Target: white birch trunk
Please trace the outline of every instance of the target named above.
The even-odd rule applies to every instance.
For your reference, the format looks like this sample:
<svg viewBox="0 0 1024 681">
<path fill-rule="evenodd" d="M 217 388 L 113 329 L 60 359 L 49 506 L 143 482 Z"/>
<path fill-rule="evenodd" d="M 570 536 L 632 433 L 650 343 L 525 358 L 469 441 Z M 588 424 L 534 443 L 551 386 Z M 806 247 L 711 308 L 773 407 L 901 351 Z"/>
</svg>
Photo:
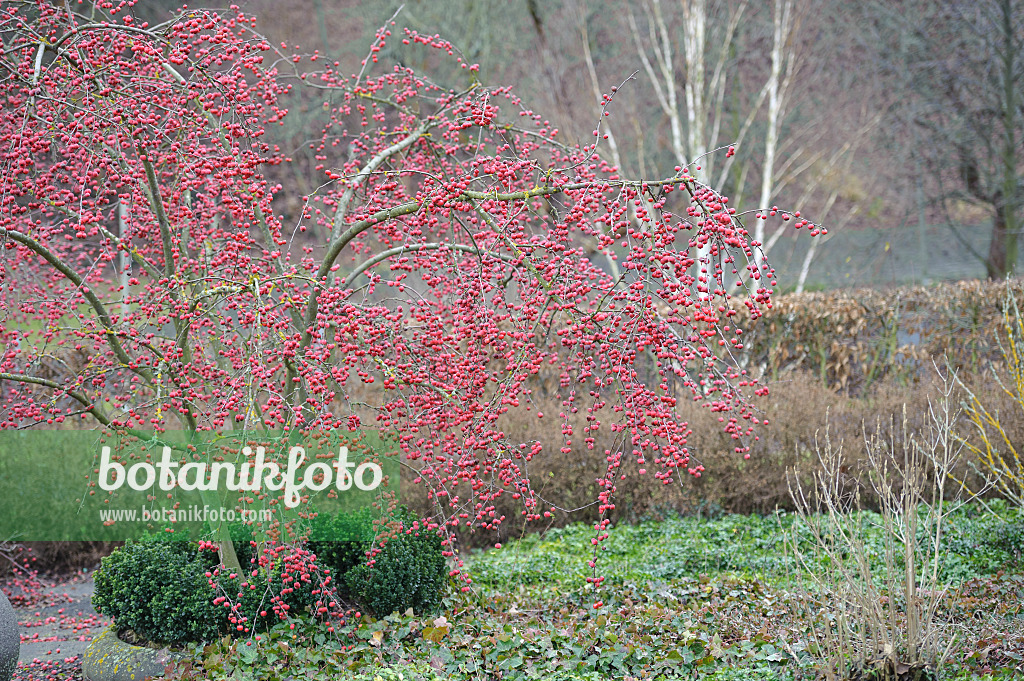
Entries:
<svg viewBox="0 0 1024 681">
<path fill-rule="evenodd" d="M 763 211 L 771 207 L 774 183 L 774 171 L 781 119 L 785 109 L 785 91 L 780 86 L 784 64 L 787 59 L 785 47 L 789 39 L 791 23 L 792 0 L 775 0 L 773 19 L 773 43 L 771 57 L 771 69 L 767 83 L 768 91 L 768 124 L 765 139 L 765 153 L 762 171 L 762 179 L 758 208 Z M 758 218 L 755 222 L 753 238 L 761 245 L 765 242 L 765 221 Z M 762 267 L 767 249 L 754 251 L 755 263 L 759 271 Z"/>
<path fill-rule="evenodd" d="M 687 150 L 689 155 L 676 153 L 682 165 L 690 164 L 689 171 L 699 182 L 706 183 L 707 175 L 704 156 L 708 149 L 708 141 L 705 135 L 706 111 L 705 100 L 705 60 L 707 17 L 707 0 L 681 0 L 684 20 L 683 40 L 687 82 L 684 91 L 687 121 Z M 696 165 L 702 165 L 702 170 L 696 171 Z"/>
</svg>

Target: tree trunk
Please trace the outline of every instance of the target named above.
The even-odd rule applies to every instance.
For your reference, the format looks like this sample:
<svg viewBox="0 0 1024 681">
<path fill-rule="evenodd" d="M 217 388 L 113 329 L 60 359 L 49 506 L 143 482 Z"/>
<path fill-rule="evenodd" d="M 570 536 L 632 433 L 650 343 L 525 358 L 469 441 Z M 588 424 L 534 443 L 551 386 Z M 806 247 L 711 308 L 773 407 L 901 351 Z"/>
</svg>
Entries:
<svg viewBox="0 0 1024 681">
<path fill-rule="evenodd" d="M 1019 236 L 1015 227 L 1016 217 L 1013 213 L 1013 208 L 1001 200 L 996 206 L 995 214 L 988 258 L 985 263 L 988 278 L 994 280 L 1001 280 L 1013 274 L 1015 270 L 1018 252 L 1018 242 Z"/>
<path fill-rule="evenodd" d="M 771 68 L 767 84 L 768 88 L 768 126 L 765 137 L 765 152 L 762 173 L 762 182 L 759 202 L 757 206 L 759 210 L 766 211 L 770 208 L 774 185 L 775 162 L 780 130 L 780 122 L 785 112 L 785 88 L 779 89 L 785 61 L 793 59 L 792 55 L 785 54 L 785 47 L 789 40 L 789 33 L 792 10 L 792 0 L 775 0 L 773 18 L 773 42 L 771 56 Z M 765 240 L 765 225 L 763 220 L 755 220 L 754 229 L 754 238 L 763 247 L 754 251 L 754 261 L 758 270 L 762 269 L 767 249 L 763 248 Z"/>
<path fill-rule="evenodd" d="M 1002 97 L 1002 120 L 1004 136 L 1002 152 L 1002 186 L 996 194 L 993 233 L 987 265 L 989 279 L 1003 279 L 1013 274 L 1016 266 L 1020 225 L 1018 210 L 1018 174 L 1017 123 L 1018 112 L 1017 95 L 1017 62 L 1020 55 L 1019 44 L 1016 39 L 1013 18 L 1014 9 L 1010 0 L 1002 0 L 999 4 L 1001 14 L 1002 50 L 997 52 L 1001 55 Z"/>
</svg>

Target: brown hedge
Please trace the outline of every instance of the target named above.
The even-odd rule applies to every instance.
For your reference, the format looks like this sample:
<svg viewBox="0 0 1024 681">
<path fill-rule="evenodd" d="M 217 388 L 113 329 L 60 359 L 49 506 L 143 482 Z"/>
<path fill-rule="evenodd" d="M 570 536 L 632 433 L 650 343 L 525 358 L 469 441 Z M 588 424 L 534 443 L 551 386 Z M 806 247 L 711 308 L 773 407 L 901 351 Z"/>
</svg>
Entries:
<svg viewBox="0 0 1024 681">
<path fill-rule="evenodd" d="M 976 371 L 988 363 L 1000 361 L 997 334 L 1002 327 L 1002 311 L 1008 284 L 1019 297 L 1024 287 L 1019 279 L 1006 283 L 971 280 L 934 285 L 885 289 L 858 289 L 782 295 L 776 298 L 772 309 L 758 323 L 745 326 L 746 363 L 773 381 L 796 369 L 814 374 L 825 386 L 857 396 L 885 377 L 914 382 L 932 371 L 933 360 L 948 361 L 954 369 Z M 737 304 L 742 316 L 746 309 Z"/>
</svg>

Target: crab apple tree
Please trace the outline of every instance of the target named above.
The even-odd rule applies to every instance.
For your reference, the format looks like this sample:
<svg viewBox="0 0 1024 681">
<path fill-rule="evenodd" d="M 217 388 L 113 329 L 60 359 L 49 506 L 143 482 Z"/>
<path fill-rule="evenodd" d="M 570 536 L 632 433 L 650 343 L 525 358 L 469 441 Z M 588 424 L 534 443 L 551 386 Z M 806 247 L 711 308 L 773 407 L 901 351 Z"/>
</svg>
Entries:
<svg viewBox="0 0 1024 681">
<path fill-rule="evenodd" d="M 243 12 L 182 11 L 160 26 L 137 23 L 123 5 L 96 5 L 81 17 L 63 6 L 24 2 L 0 7 L 0 298 L 0 427 L 66 427 L 72 419 L 127 433 L 182 428 L 189 430 L 378 430 L 438 501 L 431 527 L 498 526 L 493 502 L 504 493 L 516 496 L 529 520 L 551 511 L 529 483 L 528 462 L 558 448 L 583 447 L 608 460 L 598 499 L 603 517 L 612 508 L 620 466 L 630 458 L 667 483 L 681 474 L 702 472 L 692 461 L 683 402 L 699 402 L 719 415 L 741 454 L 759 421 L 748 398 L 765 390 L 733 358 L 743 339 L 732 318 L 743 305 L 752 321 L 770 304 L 774 275 L 726 198 L 681 167 L 657 180 L 625 179 L 602 158 L 600 122 L 589 145 L 566 145 L 550 122 L 526 109 L 508 87 L 484 87 L 450 42 L 387 25 L 380 29 L 358 74 L 269 44 Z M 287 188 L 271 181 L 291 159 L 272 140 L 294 100 L 322 107 L 322 126 L 309 133 L 321 188 L 297 202 L 303 212 L 287 218 L 274 212 Z M 564 414 L 534 415 L 552 421 L 551 441 L 513 442 L 503 430 L 504 418 L 531 406 L 531 385 L 540 371 L 555 371 Z M 379 58 L 383 46 L 434 51 L 459 87 L 449 87 Z M 583 411 L 588 425 L 576 433 L 563 415 Z M 605 114 L 613 112 L 617 87 L 602 102 Z M 744 284 L 737 299 L 727 293 L 739 279 Z M 596 450 L 597 434 L 616 444 Z"/>
</svg>

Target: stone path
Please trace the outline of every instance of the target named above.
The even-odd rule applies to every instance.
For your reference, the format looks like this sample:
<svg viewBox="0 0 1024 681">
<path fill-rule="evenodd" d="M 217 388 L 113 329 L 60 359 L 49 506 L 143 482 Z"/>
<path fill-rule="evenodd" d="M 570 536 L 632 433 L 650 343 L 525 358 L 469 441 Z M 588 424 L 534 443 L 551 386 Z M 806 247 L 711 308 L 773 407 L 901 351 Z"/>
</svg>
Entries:
<svg viewBox="0 0 1024 681">
<path fill-rule="evenodd" d="M 21 645 L 19 662 L 13 681 L 65 681 L 71 679 L 81 679 L 81 660 L 92 637 L 100 633 L 110 622 L 96 613 L 91 603 L 94 586 L 91 572 L 84 572 L 54 584 L 32 579 L 9 579 L 3 586 L 15 608 L 21 629 Z"/>
</svg>

